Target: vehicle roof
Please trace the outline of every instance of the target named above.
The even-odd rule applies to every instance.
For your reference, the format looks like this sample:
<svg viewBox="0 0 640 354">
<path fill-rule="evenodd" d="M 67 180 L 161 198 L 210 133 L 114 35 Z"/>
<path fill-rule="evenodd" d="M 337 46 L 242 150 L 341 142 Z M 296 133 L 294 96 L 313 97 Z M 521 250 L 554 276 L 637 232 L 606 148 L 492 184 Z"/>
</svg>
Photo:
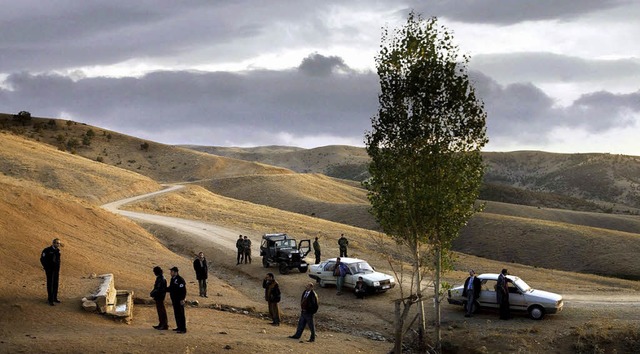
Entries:
<svg viewBox="0 0 640 354">
<path fill-rule="evenodd" d="M 342 257 L 341 257 L 341 263 L 349 264 L 361 262 L 367 262 L 364 260 L 356 258 Z M 329 258 L 331 259 L 327 259 L 323 262 L 331 261 L 335 261 L 334 262 L 338 259 L 336 258 Z"/>
<path fill-rule="evenodd" d="M 500 274 L 492 273 L 485 273 L 478 275 L 478 278 L 482 280 L 482 279 L 493 280 L 497 280 L 499 275 Z M 515 281 L 516 280 L 520 279 L 519 277 L 511 275 L 507 275 L 507 279 L 508 278 Z"/>
<path fill-rule="evenodd" d="M 265 234 L 263 235 L 263 239 L 277 240 L 292 239 L 285 233 L 273 233 L 271 234 Z"/>
</svg>

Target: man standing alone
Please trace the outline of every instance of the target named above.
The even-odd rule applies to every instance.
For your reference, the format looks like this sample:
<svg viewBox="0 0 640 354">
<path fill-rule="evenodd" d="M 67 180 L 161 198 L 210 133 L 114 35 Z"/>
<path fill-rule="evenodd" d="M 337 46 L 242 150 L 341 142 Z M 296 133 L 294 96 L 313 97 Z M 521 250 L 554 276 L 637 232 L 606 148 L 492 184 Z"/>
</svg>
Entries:
<svg viewBox="0 0 640 354">
<path fill-rule="evenodd" d="M 469 270 L 469 276 L 466 280 L 464 284 L 463 292 L 463 296 L 466 296 L 467 300 L 466 307 L 466 312 L 465 317 L 471 317 L 475 306 L 475 301 L 479 298 L 481 287 L 481 283 L 480 279 L 475 276 L 475 270 Z"/>
<path fill-rule="evenodd" d="M 204 256 L 203 252 L 199 252 L 198 257 L 194 260 L 193 265 L 196 276 L 199 286 L 199 296 L 207 298 L 207 290 L 208 268 L 208 264 L 206 259 Z"/>
<path fill-rule="evenodd" d="M 497 301 L 499 305 L 500 319 L 503 320 L 509 320 L 510 318 L 509 290 L 508 286 L 508 282 L 512 282 L 512 280 L 506 277 L 508 273 L 507 269 L 502 269 L 501 273 L 498 277 L 496 288 L 496 293 Z"/>
<path fill-rule="evenodd" d="M 347 239 L 344 235 L 345 234 L 341 234 L 341 236 L 338 241 L 339 248 L 340 252 L 340 257 L 348 257 L 347 253 L 349 241 Z"/>
<path fill-rule="evenodd" d="M 156 275 L 156 279 L 154 285 L 154 287 L 151 292 L 150 295 L 155 301 L 159 322 L 157 326 L 152 327 L 159 330 L 168 330 L 168 321 L 167 314 L 164 302 L 166 294 L 167 288 L 166 280 L 163 275 L 163 271 L 161 267 L 157 266 L 153 268 L 154 275 Z"/>
<path fill-rule="evenodd" d="M 170 269 L 171 275 L 171 281 L 168 289 L 172 303 L 176 324 L 176 328 L 173 330 L 179 333 L 186 333 L 187 331 L 186 327 L 185 308 L 185 301 L 187 292 L 186 289 L 186 283 L 183 278 L 179 274 L 179 269 L 175 266 Z"/>
<path fill-rule="evenodd" d="M 301 298 L 301 313 L 298 324 L 297 329 L 295 334 L 288 338 L 299 339 L 308 324 L 311 334 L 308 342 L 314 342 L 316 336 L 313 316 L 318 311 L 318 305 L 317 294 L 313 290 L 314 284 L 309 282 L 306 286 Z"/>
<path fill-rule="evenodd" d="M 42 251 L 40 261 L 45 271 L 48 297 L 48 302 L 50 306 L 54 306 L 55 304 L 61 302 L 58 298 L 59 274 L 61 262 L 60 248 L 61 244 L 60 239 L 56 238 L 52 240 L 52 245 L 46 248 Z"/>
<path fill-rule="evenodd" d="M 279 288 L 279 284 L 275 280 L 273 273 L 267 273 L 262 285 L 265 290 L 265 299 L 268 303 L 269 313 L 272 319 L 271 325 L 278 326 L 280 325 L 280 311 L 278 303 L 280 302 L 281 298 L 281 293 Z"/>
<path fill-rule="evenodd" d="M 315 257 L 315 264 L 319 264 L 320 263 L 321 255 L 321 247 L 318 240 L 318 237 L 315 237 L 315 241 L 313 242 L 313 246 Z"/>
</svg>

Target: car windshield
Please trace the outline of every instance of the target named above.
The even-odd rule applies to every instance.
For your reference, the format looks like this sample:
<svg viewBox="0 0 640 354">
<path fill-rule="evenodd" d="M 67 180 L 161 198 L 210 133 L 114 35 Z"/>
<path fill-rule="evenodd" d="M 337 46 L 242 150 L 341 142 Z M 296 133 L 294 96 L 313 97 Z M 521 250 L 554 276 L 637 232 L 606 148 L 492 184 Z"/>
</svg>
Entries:
<svg viewBox="0 0 640 354">
<path fill-rule="evenodd" d="M 278 248 L 296 248 L 296 240 L 292 239 L 285 239 L 287 240 L 282 240 L 276 241 L 276 244 Z"/>
<path fill-rule="evenodd" d="M 520 278 L 516 278 L 514 281 L 515 284 L 521 291 L 526 292 L 530 291 L 531 289 L 531 287 L 525 282 L 521 279 Z"/>
<path fill-rule="evenodd" d="M 350 267 L 353 274 L 374 272 L 373 268 L 366 262 L 360 262 L 352 264 L 348 267 Z"/>
</svg>

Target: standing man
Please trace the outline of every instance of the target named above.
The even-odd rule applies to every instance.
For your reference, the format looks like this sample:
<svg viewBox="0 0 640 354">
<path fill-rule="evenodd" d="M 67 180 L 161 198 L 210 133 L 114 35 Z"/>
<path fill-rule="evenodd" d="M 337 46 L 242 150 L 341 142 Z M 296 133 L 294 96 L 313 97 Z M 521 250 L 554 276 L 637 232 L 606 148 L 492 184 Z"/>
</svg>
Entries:
<svg viewBox="0 0 640 354">
<path fill-rule="evenodd" d="M 509 294 L 508 283 L 513 281 L 505 276 L 508 274 L 507 269 L 502 269 L 501 273 L 498 277 L 496 287 L 496 291 L 497 301 L 499 305 L 500 319 L 502 320 L 506 320 L 510 319 L 510 313 Z"/>
<path fill-rule="evenodd" d="M 465 317 L 471 317 L 475 306 L 475 301 L 479 298 L 480 294 L 481 287 L 481 283 L 480 279 L 476 277 L 475 272 L 472 268 L 469 272 L 469 277 L 465 281 L 462 295 L 467 298 L 466 307 L 466 312 Z"/>
<path fill-rule="evenodd" d="M 301 313 L 298 324 L 297 329 L 295 334 L 288 338 L 299 339 L 308 324 L 311 334 L 308 342 L 314 342 L 316 337 L 313 317 L 318 309 L 318 303 L 317 294 L 313 291 L 314 283 L 309 283 L 305 286 L 305 290 L 302 294 L 301 301 Z"/>
<path fill-rule="evenodd" d="M 278 326 L 280 325 L 280 312 L 279 303 L 281 299 L 281 293 L 279 288 L 279 284 L 275 280 L 273 273 L 267 273 L 262 285 L 265 290 L 265 299 L 268 303 L 269 314 L 272 319 L 271 325 Z"/>
<path fill-rule="evenodd" d="M 251 241 L 245 234 L 243 242 L 244 259 L 244 263 L 247 264 L 247 259 L 248 261 L 248 263 L 251 264 Z"/>
<path fill-rule="evenodd" d="M 199 286 L 199 293 L 200 297 L 207 297 L 207 288 L 208 268 L 208 264 L 206 259 L 204 256 L 203 252 L 199 252 L 198 257 L 194 260 L 193 265 L 196 276 Z"/>
<path fill-rule="evenodd" d="M 341 262 L 340 258 L 339 257 L 336 262 L 336 266 L 334 269 L 334 275 L 337 276 L 336 284 L 337 290 L 337 295 L 342 295 L 342 288 L 344 284 L 345 278 L 348 273 L 348 268 L 345 264 Z"/>
<path fill-rule="evenodd" d="M 339 248 L 340 252 L 340 257 L 348 257 L 347 253 L 349 241 L 347 239 L 344 235 L 345 234 L 341 234 L 341 236 L 338 241 Z"/>
<path fill-rule="evenodd" d="M 167 314 L 164 302 L 167 290 L 167 285 L 165 277 L 163 275 L 163 271 L 161 267 L 155 266 L 153 269 L 153 271 L 156 276 L 154 287 L 150 293 L 150 295 L 155 301 L 157 311 L 159 320 L 159 324 L 152 327 L 158 330 L 168 330 L 168 321 Z"/>
<path fill-rule="evenodd" d="M 61 262 L 60 248 L 61 244 L 60 239 L 56 238 L 52 240 L 52 245 L 46 248 L 42 251 L 40 261 L 46 274 L 46 279 L 48 298 L 48 302 L 50 306 L 54 306 L 55 304 L 61 302 L 58 298 L 59 274 Z"/>
<path fill-rule="evenodd" d="M 315 264 L 319 264 L 320 263 L 321 255 L 321 248 L 318 239 L 318 237 L 315 237 L 315 241 L 313 242 L 313 246 L 315 257 Z"/>
<path fill-rule="evenodd" d="M 238 265 L 242 263 L 244 256 L 244 243 L 243 236 L 241 235 L 239 235 L 239 237 L 237 241 L 236 240 L 237 256 L 237 264 L 235 265 Z"/>
<path fill-rule="evenodd" d="M 175 266 L 170 269 L 171 275 L 171 280 L 168 289 L 172 302 L 176 324 L 176 328 L 173 330 L 179 333 L 186 333 L 187 331 L 186 327 L 185 308 L 185 301 L 187 292 L 186 289 L 186 283 L 183 278 L 179 274 L 179 269 Z"/>
</svg>

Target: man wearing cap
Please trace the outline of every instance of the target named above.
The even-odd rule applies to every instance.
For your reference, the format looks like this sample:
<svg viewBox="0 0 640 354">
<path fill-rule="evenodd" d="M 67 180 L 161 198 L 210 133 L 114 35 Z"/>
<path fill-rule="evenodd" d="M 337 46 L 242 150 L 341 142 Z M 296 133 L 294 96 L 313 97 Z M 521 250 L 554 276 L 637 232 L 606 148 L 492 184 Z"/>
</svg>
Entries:
<svg viewBox="0 0 640 354">
<path fill-rule="evenodd" d="M 55 304 L 61 302 L 58 298 L 59 273 L 61 261 L 60 248 L 61 244 L 60 239 L 56 238 L 52 240 L 52 245 L 46 248 L 42 251 L 40 261 L 46 274 L 46 278 L 48 298 L 48 302 L 50 306 L 54 306 Z"/>
<path fill-rule="evenodd" d="M 171 279 L 168 289 L 172 303 L 176 322 L 176 328 L 173 330 L 179 333 L 187 333 L 185 314 L 185 301 L 187 292 L 186 289 L 186 282 L 179 274 L 179 269 L 175 266 L 170 269 Z"/>
<path fill-rule="evenodd" d="M 479 298 L 481 289 L 481 283 L 480 279 L 476 276 L 475 272 L 472 268 L 469 272 L 469 277 L 465 281 L 463 291 L 463 296 L 467 297 L 466 308 L 466 312 L 465 317 L 471 317 L 475 306 L 475 301 Z"/>
</svg>

